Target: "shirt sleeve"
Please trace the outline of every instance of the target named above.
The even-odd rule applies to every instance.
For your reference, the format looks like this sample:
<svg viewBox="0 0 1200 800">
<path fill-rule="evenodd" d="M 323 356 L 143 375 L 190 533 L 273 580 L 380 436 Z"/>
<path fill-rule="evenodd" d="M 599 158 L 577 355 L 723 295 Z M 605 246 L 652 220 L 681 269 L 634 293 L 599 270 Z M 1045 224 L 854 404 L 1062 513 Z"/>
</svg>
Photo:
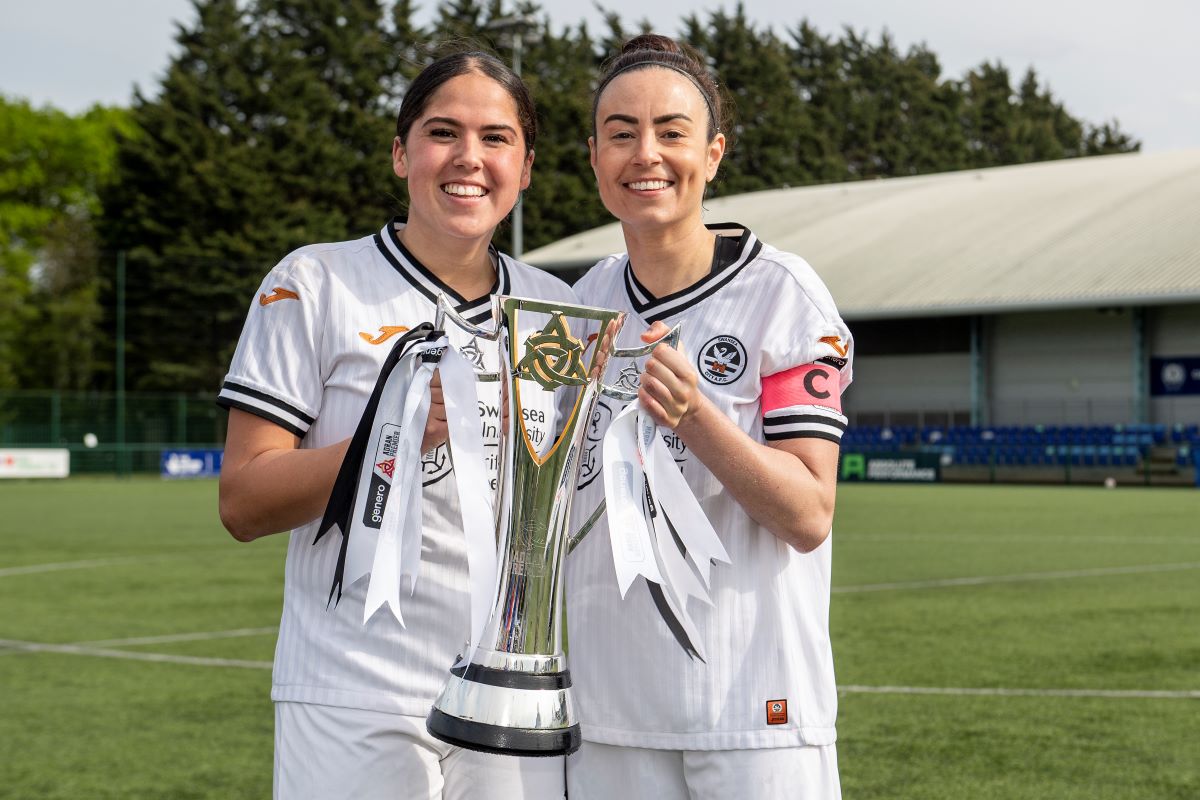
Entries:
<svg viewBox="0 0 1200 800">
<path fill-rule="evenodd" d="M 320 293 L 312 288 L 309 259 L 292 255 L 270 272 L 251 301 L 245 324 L 228 372 L 218 395 L 217 403 L 224 408 L 236 408 L 266 419 L 303 438 L 317 415 L 323 390 L 320 359 L 321 333 Z"/>
<path fill-rule="evenodd" d="M 852 380 L 853 340 L 849 329 L 841 319 L 824 285 L 808 265 L 800 261 L 802 268 L 793 269 L 790 279 L 782 282 L 775 296 L 778 313 L 772 316 L 775 321 L 788 320 L 793 324 L 781 326 L 776 334 L 769 337 L 763 363 L 761 407 L 764 437 L 767 442 L 801 438 L 817 438 L 839 443 L 847 426 L 847 418 L 842 412 L 841 396 Z"/>
</svg>

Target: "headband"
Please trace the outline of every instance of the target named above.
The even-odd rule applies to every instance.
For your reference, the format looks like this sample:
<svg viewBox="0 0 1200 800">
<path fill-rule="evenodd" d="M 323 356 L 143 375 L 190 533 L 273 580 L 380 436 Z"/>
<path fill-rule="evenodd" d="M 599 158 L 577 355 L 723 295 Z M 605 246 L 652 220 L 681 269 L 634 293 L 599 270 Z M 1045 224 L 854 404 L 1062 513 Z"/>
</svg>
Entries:
<svg viewBox="0 0 1200 800">
<path fill-rule="evenodd" d="M 603 79 L 596 90 L 593 106 L 593 119 L 595 119 L 600 97 L 603 91 L 612 80 L 624 73 L 646 67 L 660 67 L 675 71 L 689 80 L 697 89 L 705 104 L 714 129 L 720 133 L 720 122 L 715 113 L 713 105 L 707 93 L 693 75 L 681 67 L 677 65 L 655 61 L 642 61 L 629 64 L 611 73 Z"/>
</svg>

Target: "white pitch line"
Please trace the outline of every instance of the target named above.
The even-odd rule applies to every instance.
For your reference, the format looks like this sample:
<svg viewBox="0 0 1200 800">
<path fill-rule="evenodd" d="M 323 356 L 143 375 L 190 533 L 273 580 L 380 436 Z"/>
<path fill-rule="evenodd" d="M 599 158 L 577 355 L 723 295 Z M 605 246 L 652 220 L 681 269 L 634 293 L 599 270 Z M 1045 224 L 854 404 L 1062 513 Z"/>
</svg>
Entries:
<svg viewBox="0 0 1200 800">
<path fill-rule="evenodd" d="M 76 642 L 74 646 L 97 647 L 131 646 L 149 644 L 217 640 L 231 638 L 260 636 L 278 633 L 278 626 L 271 627 L 234 629 L 222 631 L 187 633 L 117 639 Z"/>
<path fill-rule="evenodd" d="M 1200 690 L 1163 691 L 1159 690 L 1126 690 L 1070 689 L 922 687 L 889 686 L 839 685 L 838 691 L 843 693 L 931 695 L 962 696 L 1039 697 L 1071 697 L 1117 699 L 1200 699 Z"/>
<path fill-rule="evenodd" d="M 861 585 L 837 586 L 830 590 L 835 594 L 951 587 L 1053 580 L 1135 574 L 1170 572 L 1200 569 L 1200 561 L 1191 563 L 1132 566 L 992 576 L 982 576 Z"/>
<path fill-rule="evenodd" d="M 1139 690 L 1058 689 L 927 687 L 843 685 L 837 687 L 840 693 L 890 694 L 960 696 L 1039 697 L 1062 697 L 1120 699 L 1200 699 L 1200 691 L 1189 690 L 1175 691 Z M 197 657 L 126 651 L 76 645 L 58 645 L 0 639 L 0 647 L 14 651 L 41 652 L 189 665 L 265 669 L 272 668 L 272 662 Z"/>
<path fill-rule="evenodd" d="M 986 544 L 1002 544 L 1021 543 L 1042 544 L 1047 543 L 1089 545 L 1098 544 L 1131 544 L 1186 545 L 1200 546 L 1200 537 L 1186 536 L 1180 537 L 1121 535 L 1077 535 L 1005 534 L 998 536 L 988 536 Z M 964 538 L 962 533 L 903 533 L 885 534 L 863 533 L 842 533 L 837 536 L 838 544 L 873 543 L 935 542 L 964 543 Z"/>
<path fill-rule="evenodd" d="M 272 669 L 272 662 L 200 657 L 118 650 L 74 645 L 60 645 L 0 639 L 0 647 L 17 651 L 32 652 L 42 652 L 154 662 L 206 666 L 232 667 L 262 669 Z"/>
<path fill-rule="evenodd" d="M 165 553 L 111 557 L 65 562 L 35 564 L 13 567 L 0 568 L 0 578 L 6 577 L 76 569 L 83 569 L 141 563 L 149 563 L 182 558 L 194 558 L 198 556 L 223 555 L 232 555 L 236 553 L 241 556 L 251 553 L 275 553 L 264 549 L 247 549 L 240 552 L 232 548 L 209 548 L 200 550 L 181 551 L 176 553 Z"/>
<path fill-rule="evenodd" d="M 125 557 L 114 557 L 65 562 L 36 564 L 0 569 L 0 577 L 41 573 L 65 570 L 80 569 L 119 565 L 146 561 L 159 560 L 167 556 L 161 556 L 157 558 L 146 556 L 129 556 Z"/>
</svg>

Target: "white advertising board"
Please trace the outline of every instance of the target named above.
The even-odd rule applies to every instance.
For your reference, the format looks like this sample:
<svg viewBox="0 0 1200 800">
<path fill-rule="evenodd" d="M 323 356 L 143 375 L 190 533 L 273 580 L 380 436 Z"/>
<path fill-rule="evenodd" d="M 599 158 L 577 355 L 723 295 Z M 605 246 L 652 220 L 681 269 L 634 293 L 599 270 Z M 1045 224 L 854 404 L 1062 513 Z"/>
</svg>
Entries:
<svg viewBox="0 0 1200 800">
<path fill-rule="evenodd" d="M 69 474 L 70 453 L 68 449 L 37 449 L 14 448 L 12 449 L 0 449 L 0 479 L 7 478 L 66 478 Z"/>
</svg>

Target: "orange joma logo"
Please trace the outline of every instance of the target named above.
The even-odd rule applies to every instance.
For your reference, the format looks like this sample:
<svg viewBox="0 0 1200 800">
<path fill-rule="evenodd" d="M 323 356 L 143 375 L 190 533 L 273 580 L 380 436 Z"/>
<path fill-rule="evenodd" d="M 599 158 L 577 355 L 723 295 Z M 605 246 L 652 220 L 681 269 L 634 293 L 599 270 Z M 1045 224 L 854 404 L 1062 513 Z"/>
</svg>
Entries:
<svg viewBox="0 0 1200 800">
<path fill-rule="evenodd" d="M 777 699 L 766 701 L 766 716 L 768 725 L 787 724 L 787 699 Z"/>
<path fill-rule="evenodd" d="M 848 352 L 848 345 L 844 346 L 841 342 L 840 337 L 833 336 L 820 337 L 819 342 L 830 345 L 841 357 L 845 357 Z"/>
<path fill-rule="evenodd" d="M 260 294 L 259 301 L 260 305 L 265 306 L 280 300 L 290 299 L 299 300 L 300 298 L 296 292 L 280 287 L 275 287 L 270 295 L 264 293 Z"/>
<path fill-rule="evenodd" d="M 407 326 L 379 326 L 380 333 L 377 335 L 365 332 L 359 332 L 359 336 L 368 343 L 374 345 L 382 344 L 392 337 L 410 330 Z"/>
</svg>

